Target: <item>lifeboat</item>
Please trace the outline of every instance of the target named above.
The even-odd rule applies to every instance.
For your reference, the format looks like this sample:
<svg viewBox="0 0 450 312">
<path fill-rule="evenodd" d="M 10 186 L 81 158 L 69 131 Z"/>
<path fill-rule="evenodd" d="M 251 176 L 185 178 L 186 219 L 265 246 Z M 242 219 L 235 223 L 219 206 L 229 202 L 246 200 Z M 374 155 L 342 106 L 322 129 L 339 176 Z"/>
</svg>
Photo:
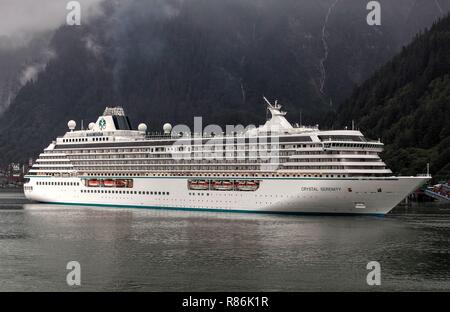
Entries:
<svg viewBox="0 0 450 312">
<path fill-rule="evenodd" d="M 108 179 L 103 181 L 103 185 L 106 187 L 115 187 L 116 185 L 115 181 L 111 179 Z"/>
<path fill-rule="evenodd" d="M 223 191 L 233 190 L 233 183 L 230 181 L 214 181 L 213 184 L 213 188 L 216 190 L 225 190 Z"/>
<path fill-rule="evenodd" d="M 90 187 L 98 187 L 100 184 L 98 180 L 96 179 L 90 179 L 89 181 L 88 179 L 87 185 Z"/>
<path fill-rule="evenodd" d="M 258 189 L 259 187 L 259 182 L 253 181 L 239 181 L 237 182 L 236 183 L 236 188 L 241 191 L 254 191 Z"/>
<path fill-rule="evenodd" d="M 193 181 L 189 181 L 189 189 L 196 190 L 206 190 L 209 188 L 209 184 L 208 181 L 198 180 L 191 180 Z"/>
<path fill-rule="evenodd" d="M 115 183 L 116 187 L 126 187 L 127 183 L 126 180 L 118 179 L 114 181 L 116 182 Z"/>
</svg>

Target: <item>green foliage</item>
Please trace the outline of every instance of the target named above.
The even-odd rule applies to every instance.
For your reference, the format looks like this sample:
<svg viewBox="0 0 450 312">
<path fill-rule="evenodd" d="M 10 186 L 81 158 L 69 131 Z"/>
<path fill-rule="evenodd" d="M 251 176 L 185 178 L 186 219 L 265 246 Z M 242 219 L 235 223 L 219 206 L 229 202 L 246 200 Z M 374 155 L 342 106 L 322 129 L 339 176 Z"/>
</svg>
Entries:
<svg viewBox="0 0 450 312">
<path fill-rule="evenodd" d="M 382 139 L 387 146 L 383 156 L 387 163 L 395 173 L 406 174 L 410 175 L 425 172 L 426 163 L 430 163 L 431 173 L 438 179 L 448 178 L 450 169 L 450 15 L 438 22 L 428 31 L 417 36 L 414 41 L 388 63 L 380 69 L 368 80 L 354 91 L 353 95 L 342 105 L 336 115 L 333 127 L 341 127 L 348 124 L 349 120 L 355 120 L 359 128 L 370 137 Z"/>
</svg>

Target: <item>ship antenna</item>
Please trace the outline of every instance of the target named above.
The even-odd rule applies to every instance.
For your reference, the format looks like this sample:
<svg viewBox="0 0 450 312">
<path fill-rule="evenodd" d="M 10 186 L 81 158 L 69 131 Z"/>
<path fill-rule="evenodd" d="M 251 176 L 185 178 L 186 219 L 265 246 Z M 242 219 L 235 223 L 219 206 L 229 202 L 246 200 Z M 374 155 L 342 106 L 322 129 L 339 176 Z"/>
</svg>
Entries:
<svg viewBox="0 0 450 312">
<path fill-rule="evenodd" d="M 269 100 L 264 96 L 263 97 L 263 98 L 268 105 L 269 107 L 273 107 Z"/>
<path fill-rule="evenodd" d="M 269 111 L 269 107 L 273 107 L 272 106 L 269 100 L 264 96 L 263 97 L 263 98 L 267 104 L 269 106 L 266 106 L 266 122 L 269 118 L 268 115 Z"/>
</svg>

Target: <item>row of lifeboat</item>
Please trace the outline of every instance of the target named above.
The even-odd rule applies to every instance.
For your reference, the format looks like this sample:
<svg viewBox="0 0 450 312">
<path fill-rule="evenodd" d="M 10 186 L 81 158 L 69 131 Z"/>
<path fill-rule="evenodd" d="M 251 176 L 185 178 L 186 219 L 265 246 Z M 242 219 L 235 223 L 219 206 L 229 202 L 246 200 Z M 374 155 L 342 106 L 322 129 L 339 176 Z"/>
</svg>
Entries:
<svg viewBox="0 0 450 312">
<path fill-rule="evenodd" d="M 86 182 L 86 186 L 91 187 L 112 187 L 125 188 L 129 188 L 133 187 L 133 180 L 131 179 L 88 179 Z"/>
<path fill-rule="evenodd" d="M 214 190 L 229 191 L 233 190 L 244 191 L 254 191 L 258 189 L 260 181 L 254 180 L 188 180 L 188 188 L 192 190 Z"/>
</svg>

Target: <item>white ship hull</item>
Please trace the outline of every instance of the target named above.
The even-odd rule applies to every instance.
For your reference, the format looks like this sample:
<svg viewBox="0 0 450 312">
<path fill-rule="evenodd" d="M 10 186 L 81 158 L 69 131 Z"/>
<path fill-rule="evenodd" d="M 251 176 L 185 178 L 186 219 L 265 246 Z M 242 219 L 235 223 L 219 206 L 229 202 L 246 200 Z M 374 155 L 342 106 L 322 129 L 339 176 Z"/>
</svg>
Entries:
<svg viewBox="0 0 450 312">
<path fill-rule="evenodd" d="M 132 189 L 109 187 L 86 187 L 83 178 L 69 178 L 43 177 L 33 176 L 25 186 L 25 196 L 32 201 L 61 204 L 151 208 L 179 209 L 278 213 L 351 214 L 370 214 L 385 215 L 411 192 L 424 183 L 430 177 L 349 178 L 337 179 L 309 178 L 257 178 L 260 182 L 259 188 L 254 191 L 193 190 L 188 188 L 188 180 L 192 178 L 182 177 L 133 177 L 133 185 Z M 61 185 L 41 185 L 47 181 Z M 127 195 L 126 191 L 132 192 Z M 95 193 L 90 193 L 95 189 Z"/>
</svg>

